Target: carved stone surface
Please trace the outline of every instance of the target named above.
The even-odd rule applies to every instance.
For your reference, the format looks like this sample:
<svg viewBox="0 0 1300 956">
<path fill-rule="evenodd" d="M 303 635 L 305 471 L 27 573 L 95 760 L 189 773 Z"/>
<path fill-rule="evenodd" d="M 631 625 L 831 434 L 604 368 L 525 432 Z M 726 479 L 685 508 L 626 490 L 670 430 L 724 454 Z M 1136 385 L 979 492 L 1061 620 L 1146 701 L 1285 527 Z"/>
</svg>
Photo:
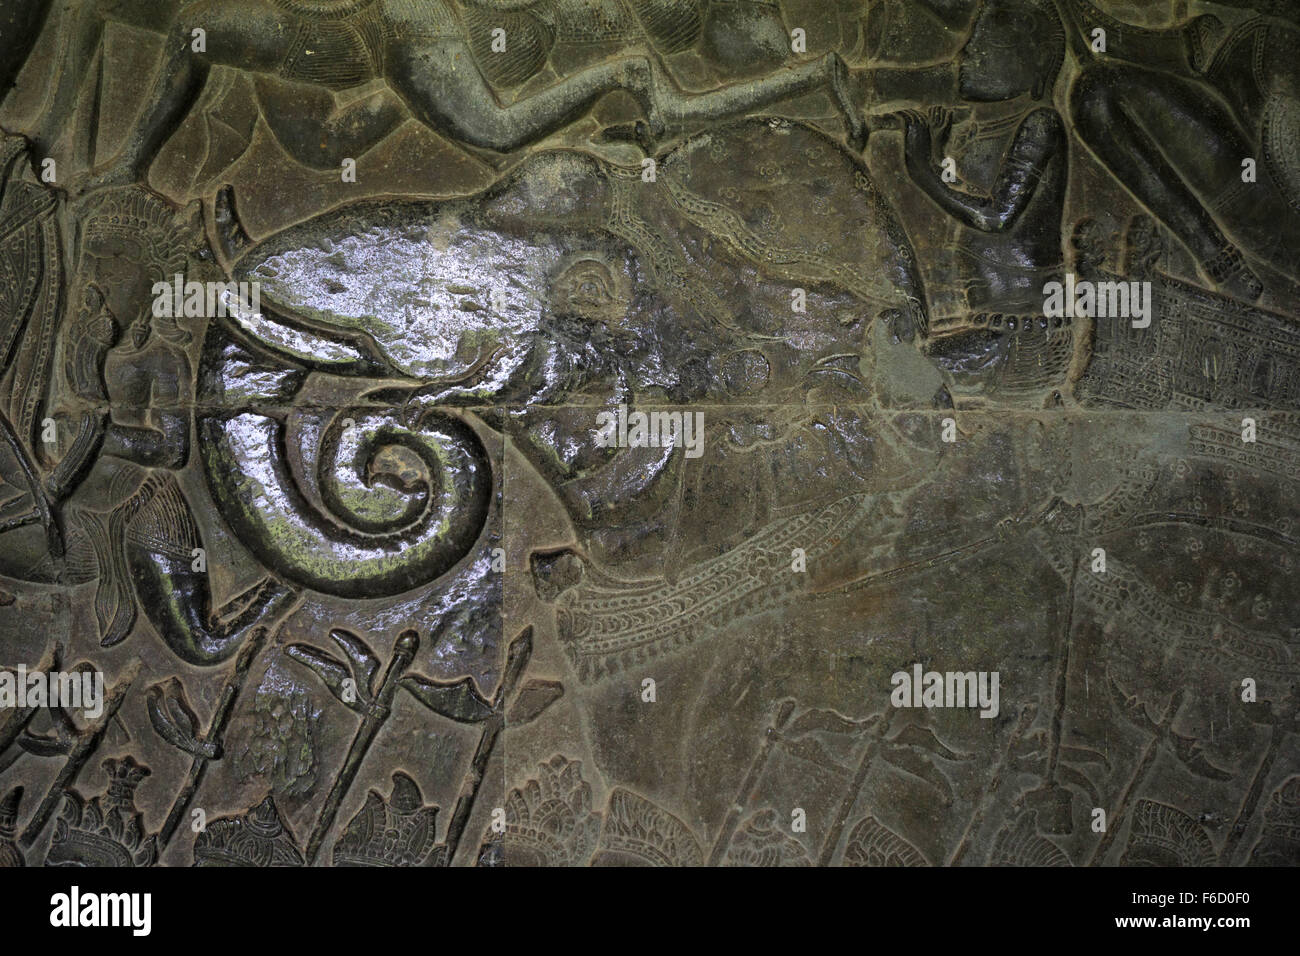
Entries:
<svg viewBox="0 0 1300 956">
<path fill-rule="evenodd" d="M 1290 0 L 141 0 L 0 0 L 0 865 L 599 866 L 1290 865 L 1300 863 L 1300 17 Z"/>
</svg>

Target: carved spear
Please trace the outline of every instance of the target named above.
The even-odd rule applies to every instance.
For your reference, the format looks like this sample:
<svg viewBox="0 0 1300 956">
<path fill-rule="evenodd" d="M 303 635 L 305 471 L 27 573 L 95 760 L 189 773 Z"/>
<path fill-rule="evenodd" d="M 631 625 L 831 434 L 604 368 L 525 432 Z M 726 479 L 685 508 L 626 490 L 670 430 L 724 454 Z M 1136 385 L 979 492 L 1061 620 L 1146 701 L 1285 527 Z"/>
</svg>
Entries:
<svg viewBox="0 0 1300 956">
<path fill-rule="evenodd" d="M 305 645 L 293 645 L 288 650 L 290 656 L 317 671 L 340 700 L 364 716 L 354 736 L 342 768 L 327 797 L 309 840 L 305 856 L 308 866 L 314 862 L 342 803 L 374 739 L 391 714 L 392 703 L 399 686 L 399 680 L 412 662 L 419 647 L 419 636 L 415 630 L 402 631 L 395 644 L 392 655 L 376 691 L 372 686 L 377 660 L 360 639 L 343 630 L 334 630 L 331 635 L 349 657 L 356 683 L 354 688 L 346 688 L 341 663 Z"/>
<path fill-rule="evenodd" d="M 1272 713 L 1271 706 L 1268 712 L 1269 738 L 1264 755 L 1253 776 L 1245 798 L 1228 833 L 1218 859 L 1219 866 L 1229 866 L 1239 843 L 1244 836 L 1262 795 L 1264 786 L 1284 741 L 1298 727 L 1294 716 L 1288 721 L 1279 719 Z"/>
<path fill-rule="evenodd" d="M 151 722 L 156 732 L 165 740 L 192 756 L 192 761 L 185 785 L 175 799 L 158 837 L 160 853 L 169 844 L 201 784 L 209 761 L 221 759 L 224 734 L 252 664 L 267 642 L 269 631 L 265 628 L 257 628 L 248 638 L 236 659 L 233 670 L 221 693 L 206 734 L 196 735 L 197 718 L 185 696 L 183 685 L 175 678 L 152 687 L 148 693 L 147 706 Z"/>
<path fill-rule="evenodd" d="M 972 840 L 977 834 L 985 816 L 1002 783 L 1002 779 L 1014 747 L 1032 723 L 1037 711 L 1036 704 L 1030 703 L 1023 708 L 1019 720 L 1008 741 L 1007 745 L 990 781 L 983 790 L 975 811 L 948 861 L 950 867 L 959 865 L 969 848 Z"/>
<path fill-rule="evenodd" d="M 30 849 L 53 813 L 65 789 L 71 786 L 85 763 L 98 747 L 111 722 L 115 717 L 140 670 L 141 662 L 137 659 L 128 666 L 122 677 L 110 691 L 99 719 L 80 732 L 73 740 L 62 742 L 59 746 L 67 746 L 69 755 L 58 775 L 48 790 L 20 839 L 22 849 Z M 39 751 L 44 745 L 42 738 L 36 737 L 28 731 L 22 739 L 25 747 Z"/>
<path fill-rule="evenodd" d="M 12 711 L 0 728 L 0 756 L 20 737 L 40 707 L 26 706 Z M 60 667 L 63 649 L 61 644 L 55 641 L 31 673 L 47 673 Z M 0 765 L 1 770 L 8 765 Z"/>
<path fill-rule="evenodd" d="M 528 626 L 512 641 L 508 649 L 506 666 L 499 686 L 491 703 L 491 715 L 486 720 L 450 820 L 445 842 L 435 853 L 430 865 L 449 866 L 455 857 L 484 778 L 484 773 L 498 738 L 506 723 L 506 703 L 513 697 L 515 689 L 531 656 L 532 648 L 532 627 Z M 423 696 L 408 685 L 414 694 L 423 700 Z"/>
<path fill-rule="evenodd" d="M 889 707 L 873 733 L 869 737 L 854 777 L 842 800 L 822 848 L 817 862 L 819 866 L 829 866 L 838 847 L 843 831 L 868 775 L 873 761 L 888 730 L 891 721 L 896 711 Z"/>
<path fill-rule="evenodd" d="M 729 844 L 745 807 L 749 802 L 760 775 L 765 767 L 772 751 L 794 711 L 796 704 L 794 699 L 786 699 L 780 702 L 771 724 L 767 729 L 763 743 L 755 757 L 734 801 L 725 816 L 707 862 L 707 866 L 718 866 Z"/>
<path fill-rule="evenodd" d="M 531 653 L 531 627 L 510 643 L 503 679 L 491 703 L 480 694 L 470 676 L 451 681 L 435 681 L 417 674 L 404 675 L 420 645 L 416 631 L 404 631 L 395 646 L 393 656 L 377 691 L 370 690 L 379 662 L 360 638 L 338 628 L 330 634 L 348 656 L 356 688 L 349 688 L 345 664 L 308 645 L 292 645 L 286 650 L 292 658 L 314 670 L 339 700 L 364 717 L 350 748 L 344 767 L 329 795 L 308 845 L 307 861 L 312 863 L 370 746 L 389 714 L 397 688 L 401 686 L 432 711 L 460 723 L 485 723 L 450 823 L 446 843 L 432 856 L 430 865 L 446 865 L 454 856 L 482 782 L 483 773 L 506 719 L 505 704 L 510 701 Z M 540 681 L 529 684 L 528 719 L 532 719 L 563 693 L 553 682 Z"/>
<path fill-rule="evenodd" d="M 1103 862 L 1108 851 L 1120 829 L 1131 794 L 1151 769 L 1159 753 L 1159 747 L 1169 734 L 1169 730 L 1184 700 L 1185 692 L 1182 688 L 1176 691 L 1161 720 L 1153 720 L 1147 715 L 1143 704 L 1135 698 L 1124 699 L 1117 685 L 1110 679 L 1108 685 L 1121 707 L 1132 722 L 1147 729 L 1152 735 L 1137 767 L 1119 796 L 1115 810 L 1108 821 L 1106 831 L 1088 858 L 1088 866 Z"/>
</svg>

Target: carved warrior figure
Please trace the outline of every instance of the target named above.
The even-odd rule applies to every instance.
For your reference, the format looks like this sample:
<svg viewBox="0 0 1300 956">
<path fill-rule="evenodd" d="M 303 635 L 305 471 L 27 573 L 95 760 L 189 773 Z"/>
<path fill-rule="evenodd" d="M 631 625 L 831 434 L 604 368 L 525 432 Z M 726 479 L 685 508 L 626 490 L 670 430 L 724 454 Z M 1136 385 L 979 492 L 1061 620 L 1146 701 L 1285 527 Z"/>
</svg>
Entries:
<svg viewBox="0 0 1300 956">
<path fill-rule="evenodd" d="M 933 318 L 927 348 L 960 388 L 975 386 L 1013 400 L 1018 394 L 1040 398 L 1046 387 L 1063 384 L 1076 350 L 1071 319 L 1043 316 L 1043 285 L 1060 279 L 1064 267 L 1060 236 L 1069 172 L 1067 135 L 1063 121 L 1051 105 L 1052 92 L 1065 52 L 1061 24 L 1046 0 L 986 0 L 958 58 L 958 88 L 962 97 L 979 105 L 955 164 L 963 185 L 947 183 L 941 173 L 954 115 L 943 109 L 934 110 L 928 120 L 916 111 L 904 112 L 906 171 L 931 200 L 959 223 L 955 237 L 957 280 L 963 287 L 966 310 L 961 316 Z"/>
<path fill-rule="evenodd" d="M 1300 36 L 1292 11 L 1291 22 L 1268 16 L 1255 16 L 1230 29 L 1215 15 L 1198 16 L 1173 29 L 1153 32 L 1111 18 L 1085 0 L 1056 0 L 1072 25 L 1072 40 L 1083 67 L 1070 92 L 1071 113 L 1081 139 L 1130 192 L 1179 239 L 1217 289 L 1253 302 L 1265 289 L 1243 255 L 1243 251 L 1295 281 L 1300 251 Z M 1092 29 L 1106 30 L 1106 55 L 1093 58 L 1088 44 Z M 1236 3 L 1247 8 L 1264 4 Z"/>
<path fill-rule="evenodd" d="M 0 550 L 0 570 L 25 580 L 72 585 L 96 581 L 95 610 L 103 643 L 113 645 L 130 634 L 140 609 L 170 649 L 191 664 L 210 665 L 232 656 L 248 631 L 287 609 L 296 598 L 293 591 L 267 578 L 231 603 L 237 613 L 226 619 L 212 607 L 208 574 L 193 564 L 203 542 L 181 489 L 170 473 L 188 462 L 193 375 L 183 347 L 190 337 L 171 320 L 152 317 L 152 286 L 182 270 L 193 235 L 171 206 L 137 188 L 100 193 L 79 210 L 76 265 L 70 286 L 67 327 L 42 359 L 19 354 L 16 367 L 31 369 L 25 378 L 11 378 L 10 407 L 24 406 L 24 429 L 11 444 L 6 480 L 25 491 L 8 504 L 27 505 L 27 516 L 47 509 L 65 547 L 53 548 L 31 521 L 20 517 L 8 522 L 7 546 Z M 38 487 L 27 487 L 16 477 L 28 470 L 42 477 Z M 54 442 L 39 439 L 52 421 Z M 56 256 L 41 263 L 58 273 Z"/>
<path fill-rule="evenodd" d="M 608 92 L 626 91 L 640 103 L 650 136 L 662 135 L 668 125 L 737 115 L 814 90 L 830 91 L 855 137 L 861 124 L 849 101 L 844 64 L 835 53 L 703 94 L 682 93 L 655 56 L 624 53 L 506 102 L 499 93 L 541 73 L 559 30 L 595 39 L 611 24 L 639 25 L 634 32 L 646 47 L 672 53 L 697 43 L 705 29 L 698 0 L 628 0 L 611 4 L 611 17 L 592 19 L 567 3 L 498 4 L 482 0 L 204 0 L 186 5 L 175 19 L 164 46 L 164 58 L 143 112 L 120 155 L 79 187 L 94 188 L 143 180 L 154 157 L 199 97 L 212 65 L 236 67 L 260 77 L 258 88 L 270 126 L 293 155 L 316 168 L 336 168 L 342 158 L 363 154 L 410 116 L 462 144 L 507 153 L 547 136 L 583 114 Z M 66 117 L 75 101 L 77 72 L 100 42 L 103 26 L 91 3 L 73 27 L 52 112 Z M 337 111 L 329 91 L 354 89 L 376 79 L 384 79 L 407 109 L 398 108 L 376 93 Z"/>
</svg>

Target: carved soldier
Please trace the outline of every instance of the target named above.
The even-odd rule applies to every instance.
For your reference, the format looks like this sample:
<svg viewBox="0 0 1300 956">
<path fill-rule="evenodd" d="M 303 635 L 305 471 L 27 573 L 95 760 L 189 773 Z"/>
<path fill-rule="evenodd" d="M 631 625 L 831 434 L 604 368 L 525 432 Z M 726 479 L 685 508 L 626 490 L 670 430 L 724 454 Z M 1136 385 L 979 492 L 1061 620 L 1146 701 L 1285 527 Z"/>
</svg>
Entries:
<svg viewBox="0 0 1300 956">
<path fill-rule="evenodd" d="M 989 0 L 982 7 L 959 59 L 958 84 L 962 97 L 981 105 L 959 156 L 945 156 L 953 115 L 943 108 L 932 111 L 929 122 L 917 111 L 904 112 L 906 168 L 914 182 L 946 213 L 955 218 L 956 279 L 961 283 L 965 309 L 956 317 L 936 317 L 929 348 L 959 385 L 975 383 L 1006 396 L 1019 392 L 1034 395 L 1063 377 L 1073 354 L 1072 336 L 1062 320 L 1043 317 L 1044 285 L 1058 278 L 1063 268 L 1061 225 L 1068 182 L 1068 143 L 1064 123 L 1051 104 L 1051 95 L 1064 55 L 1064 34 L 1052 8 L 1036 0 Z"/>
<path fill-rule="evenodd" d="M 227 605 L 235 614 L 227 619 L 213 607 L 203 543 L 187 502 L 172 472 L 183 468 L 189 459 L 193 376 L 184 347 L 191 337 L 171 320 L 154 318 L 151 287 L 184 267 L 190 233 L 168 204 L 135 187 L 96 195 L 80 217 L 79 264 L 70 298 L 78 306 L 62 344 L 49 412 L 59 434 L 54 450 L 44 454 L 46 495 L 61 513 L 69 544 L 65 557 L 34 546 L 0 548 L 3 572 L 28 580 L 74 584 L 97 580 L 95 608 L 103 644 L 115 644 L 130 634 L 140 608 L 167 645 L 187 662 L 202 665 L 220 662 L 235 652 L 251 629 L 288 610 L 297 594 L 268 577 Z"/>
</svg>

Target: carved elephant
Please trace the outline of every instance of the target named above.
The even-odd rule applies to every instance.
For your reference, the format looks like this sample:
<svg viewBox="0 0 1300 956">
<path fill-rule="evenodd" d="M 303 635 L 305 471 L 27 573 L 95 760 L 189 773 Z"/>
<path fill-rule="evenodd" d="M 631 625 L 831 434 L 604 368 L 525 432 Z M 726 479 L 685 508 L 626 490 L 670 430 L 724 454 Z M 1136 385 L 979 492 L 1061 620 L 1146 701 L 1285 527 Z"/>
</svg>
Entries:
<svg viewBox="0 0 1300 956">
<path fill-rule="evenodd" d="M 589 438 L 597 408 L 628 402 L 674 406 L 790 400 L 823 383 L 869 395 L 858 364 L 873 317 L 885 311 L 899 329 L 925 332 L 924 295 L 913 251 L 860 158 L 808 126 L 753 118 L 692 138 L 655 160 L 627 168 L 571 150 L 537 154 L 483 195 L 450 202 L 394 201 L 353 204 L 252 244 L 226 192 L 217 203 L 215 228 L 231 280 L 260 283 L 261 311 L 239 310 L 210 326 L 199 373 L 199 434 L 208 485 L 222 515 L 250 549 L 277 574 L 318 591 L 355 597 L 399 594 L 445 573 L 472 547 L 489 513 L 492 464 L 468 417 L 512 435 L 580 521 L 591 518 L 591 475 L 604 471 L 602 509 L 654 507 L 654 483 L 666 466 L 658 449 L 600 449 Z M 353 398 L 326 410 L 321 382 L 349 386 Z"/>
</svg>

